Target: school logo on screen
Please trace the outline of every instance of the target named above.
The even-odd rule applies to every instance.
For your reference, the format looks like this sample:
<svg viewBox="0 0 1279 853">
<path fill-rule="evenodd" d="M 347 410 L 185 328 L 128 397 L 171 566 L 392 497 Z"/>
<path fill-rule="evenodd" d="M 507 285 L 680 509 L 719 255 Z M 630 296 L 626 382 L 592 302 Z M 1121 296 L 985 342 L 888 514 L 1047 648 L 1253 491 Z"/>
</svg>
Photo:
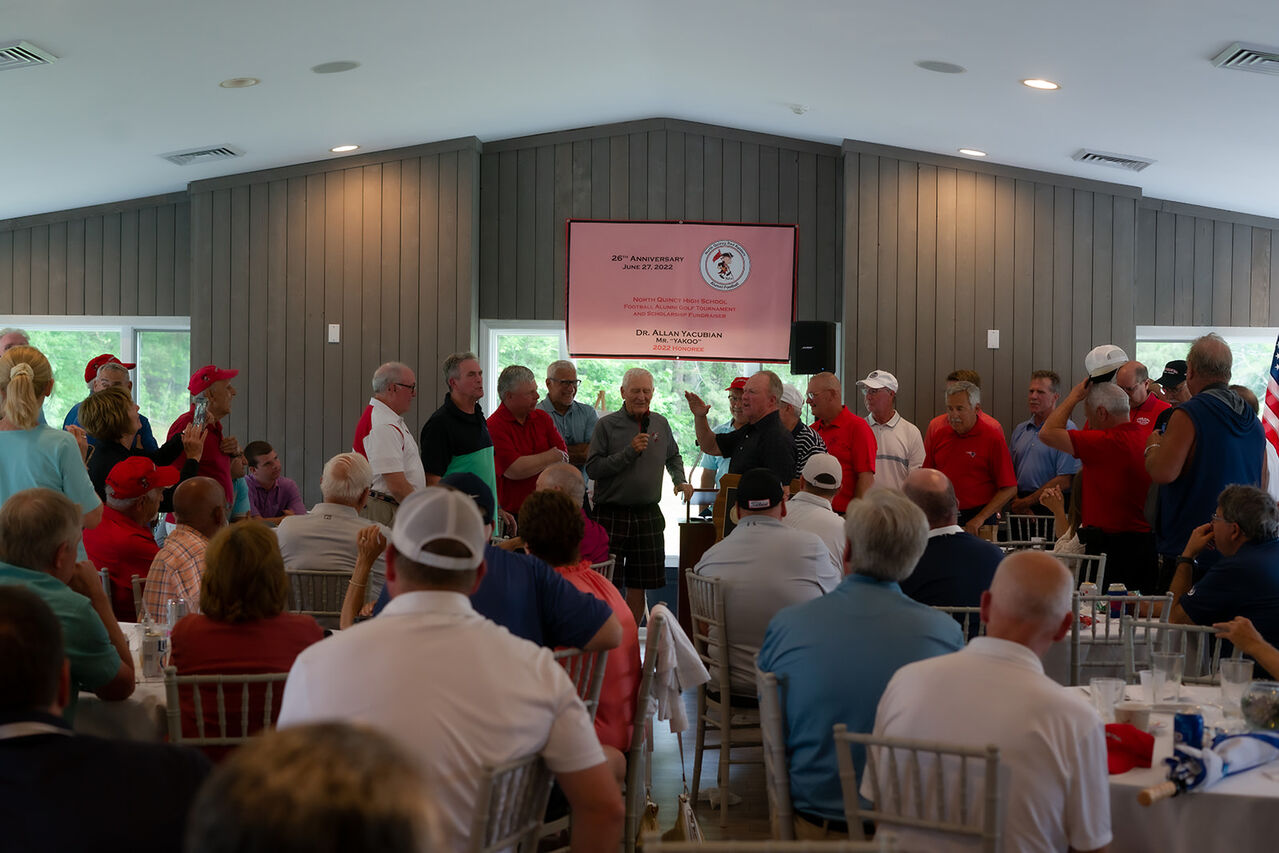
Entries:
<svg viewBox="0 0 1279 853">
<path fill-rule="evenodd" d="M 720 240 L 711 244 L 703 253 L 700 267 L 703 278 L 712 288 L 722 291 L 732 290 L 742 285 L 750 273 L 750 256 L 740 244 L 730 240 Z"/>
</svg>

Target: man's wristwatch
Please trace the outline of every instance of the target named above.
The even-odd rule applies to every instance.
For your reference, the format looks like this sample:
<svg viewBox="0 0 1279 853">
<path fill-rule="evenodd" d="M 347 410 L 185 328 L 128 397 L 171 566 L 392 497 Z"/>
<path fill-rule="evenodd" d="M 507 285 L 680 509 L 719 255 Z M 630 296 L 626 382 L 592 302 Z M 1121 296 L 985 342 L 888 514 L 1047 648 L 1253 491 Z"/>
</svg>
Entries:
<svg viewBox="0 0 1279 853">
<path fill-rule="evenodd" d="M 1194 565 L 1196 558 L 1185 555 L 1179 555 L 1176 559 L 1176 564 L 1180 565 L 1180 564 L 1184 563 Z"/>
</svg>

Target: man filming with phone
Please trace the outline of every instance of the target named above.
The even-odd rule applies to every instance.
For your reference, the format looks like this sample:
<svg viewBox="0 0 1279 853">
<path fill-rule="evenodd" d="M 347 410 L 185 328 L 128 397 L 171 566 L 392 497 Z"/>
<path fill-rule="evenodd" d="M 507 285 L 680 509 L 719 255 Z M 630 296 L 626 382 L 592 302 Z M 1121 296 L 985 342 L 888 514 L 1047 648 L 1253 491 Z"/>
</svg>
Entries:
<svg viewBox="0 0 1279 853">
<path fill-rule="evenodd" d="M 228 505 L 234 502 L 234 491 L 231 473 L 231 459 L 239 455 L 241 450 L 236 437 L 224 436 L 221 421 L 230 414 L 232 401 L 237 392 L 229 381 L 238 375 L 238 370 L 226 369 L 211 364 L 200 368 L 192 374 L 187 388 L 193 397 L 190 410 L 176 418 L 168 432 L 169 438 L 183 430 L 188 424 L 195 423 L 206 428 L 204 451 L 199 462 L 199 475 L 211 478 L 223 487 Z M 179 467 L 186 457 L 184 453 L 173 463 Z"/>
</svg>

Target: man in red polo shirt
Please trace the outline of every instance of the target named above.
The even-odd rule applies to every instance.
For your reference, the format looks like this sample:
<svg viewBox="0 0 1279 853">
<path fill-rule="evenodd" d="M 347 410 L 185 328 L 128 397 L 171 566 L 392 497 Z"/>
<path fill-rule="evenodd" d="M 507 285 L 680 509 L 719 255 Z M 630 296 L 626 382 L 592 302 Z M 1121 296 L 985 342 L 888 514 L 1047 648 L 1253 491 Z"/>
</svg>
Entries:
<svg viewBox="0 0 1279 853">
<path fill-rule="evenodd" d="M 977 371 L 969 369 L 957 369 L 950 372 L 945 379 L 946 394 L 950 394 L 950 387 L 957 382 L 970 382 L 980 390 L 981 386 L 981 377 Z M 943 413 L 933 418 L 927 425 L 924 436 L 925 445 L 934 440 L 940 435 L 950 431 L 949 418 L 949 413 Z M 978 406 L 978 419 L 979 423 L 991 426 L 1003 432 L 1002 424 L 992 416 Z"/>
<path fill-rule="evenodd" d="M 1118 370 L 1113 382 L 1128 395 L 1130 403 L 1130 421 L 1141 429 L 1143 440 L 1149 437 L 1154 428 L 1159 415 L 1164 411 L 1171 408 L 1170 404 L 1156 397 L 1149 389 L 1150 384 L 1147 367 L 1139 361 L 1129 361 Z"/>
<path fill-rule="evenodd" d="M 228 506 L 234 504 L 234 491 L 229 461 L 241 453 L 237 440 L 232 436 L 224 437 L 221 420 L 231 413 L 231 401 L 237 393 L 229 380 L 238 375 L 238 370 L 220 368 L 211 364 L 203 367 L 193 373 L 188 385 L 188 391 L 195 398 L 189 411 L 179 416 L 170 427 L 167 438 L 171 438 L 193 422 L 197 406 L 204 405 L 206 430 L 205 447 L 199 463 L 199 475 L 211 478 L 223 486 Z M 173 464 L 179 468 L 186 458 L 184 453 Z"/>
<path fill-rule="evenodd" d="M 976 535 L 980 527 L 992 519 L 1016 493 L 1016 478 L 1003 430 L 992 420 L 980 418 L 980 389 L 971 382 L 959 381 L 948 384 L 946 392 L 947 428 L 929 432 L 925 440 L 925 467 L 939 470 L 952 480 L 960 510 L 958 520 L 967 532 Z"/>
<path fill-rule="evenodd" d="M 106 499 L 101 523 L 94 528 L 84 530 L 83 540 L 87 556 L 99 569 L 106 568 L 110 577 L 112 609 L 118 621 L 133 622 L 137 620 L 132 591 L 132 577 L 146 576 L 159 549 L 150 528 L 156 517 L 164 489 L 177 483 L 180 475 L 174 468 L 167 466 L 158 468 L 145 456 L 134 456 L 117 463 L 106 477 Z"/>
<path fill-rule="evenodd" d="M 568 461 L 567 447 L 549 414 L 537 407 L 539 396 L 535 375 L 525 366 L 512 365 L 505 368 L 499 376 L 497 388 L 500 404 L 486 422 L 493 445 L 495 469 L 498 482 L 498 502 L 503 510 L 516 515 L 526 497 L 535 490 L 537 476 L 550 465 Z"/>
<path fill-rule="evenodd" d="M 824 441 L 828 452 L 840 461 L 843 472 L 841 489 L 831 500 L 833 511 L 843 514 L 852 499 L 861 497 L 874 485 L 875 465 L 877 446 L 874 434 L 864 419 L 855 415 L 843 404 L 841 383 L 833 373 L 823 372 L 815 375 L 809 380 L 806 397 L 816 419 L 810 426 Z"/>
<path fill-rule="evenodd" d="M 1117 382 L 1088 383 L 1081 381 L 1047 418 L 1038 435 L 1043 444 L 1072 454 L 1082 461 L 1081 519 L 1079 537 L 1090 555 L 1107 554 L 1106 580 L 1124 583 L 1129 590 L 1154 592 L 1158 579 L 1157 544 L 1144 510 L 1151 479 L 1145 468 L 1144 451 L 1149 429 L 1130 420 L 1129 396 Z M 1066 426 L 1071 411 L 1082 400 L 1091 429 L 1069 431 Z"/>
</svg>

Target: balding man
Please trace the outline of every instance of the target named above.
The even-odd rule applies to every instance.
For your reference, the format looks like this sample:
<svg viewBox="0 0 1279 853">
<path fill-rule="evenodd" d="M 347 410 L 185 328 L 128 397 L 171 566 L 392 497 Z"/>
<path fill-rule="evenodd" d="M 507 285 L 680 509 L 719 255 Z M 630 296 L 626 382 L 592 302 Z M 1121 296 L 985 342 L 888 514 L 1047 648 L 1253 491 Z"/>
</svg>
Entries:
<svg viewBox="0 0 1279 853">
<path fill-rule="evenodd" d="M 374 474 L 369 498 L 361 512 L 362 517 L 387 526 L 392 522 L 399 503 L 415 490 L 424 488 L 428 481 L 423 465 L 423 459 L 403 416 L 413 404 L 417 391 L 416 378 L 411 368 L 401 362 L 389 362 L 377 367 L 371 381 L 372 395 L 356 426 L 353 442 L 353 450 L 366 457 Z"/>
<path fill-rule="evenodd" d="M 1002 561 L 989 590 L 982 595 L 981 612 L 988 636 L 974 638 L 961 651 L 905 665 L 891 679 L 878 706 L 874 735 L 947 742 L 981 749 L 991 743 L 1000 749 L 1000 771 L 1008 773 L 1003 829 L 1006 848 L 1024 851 L 1092 851 L 1105 849 L 1111 840 L 1107 755 L 1102 720 L 1081 694 L 1069 693 L 1044 674 L 1041 658 L 1054 643 L 1065 637 L 1076 617 L 1072 607 L 1073 577 L 1050 553 L 1023 550 Z M 901 844 L 911 849 L 950 850 L 934 835 L 898 828 Z M 864 777 L 860 794 L 873 801 L 880 795 Z M 955 774 L 959 767 L 946 765 L 941 772 Z M 925 765 L 924 778 L 934 770 Z"/>
<path fill-rule="evenodd" d="M 369 499 L 373 478 L 371 464 L 357 452 L 345 452 L 332 457 L 324 466 L 320 486 L 322 498 L 308 513 L 288 516 L 279 521 L 276 534 L 285 567 L 291 569 L 323 570 L 349 573 L 353 571 L 358 555 L 358 535 L 370 524 L 358 514 Z M 376 600 L 385 581 L 385 556 L 379 556 L 373 565 L 365 591 L 365 598 L 369 603 Z M 389 528 L 378 524 L 381 535 L 389 536 Z"/>
<path fill-rule="evenodd" d="M 112 607 L 117 619 L 126 622 L 137 621 L 132 587 L 133 577 L 146 577 L 158 550 L 151 528 L 162 502 L 164 489 L 179 482 L 178 471 L 168 466 L 158 467 L 147 457 L 135 456 L 116 463 L 109 472 L 104 483 L 105 503 L 101 524 L 84 532 L 84 546 L 89 559 L 101 569 L 107 569 L 110 578 Z"/>
<path fill-rule="evenodd" d="M 537 407 L 539 397 L 536 380 L 531 370 L 521 365 L 509 365 L 499 375 L 497 387 L 500 404 L 486 422 L 493 444 L 495 473 L 497 477 L 499 507 L 516 515 L 525 498 L 534 491 L 537 477 L 547 466 L 569 460 L 566 444 L 548 413 Z"/>
<path fill-rule="evenodd" d="M 227 523 L 227 507 L 220 492 L 220 485 L 208 477 L 195 477 L 182 482 L 174 492 L 173 501 L 176 526 L 169 534 L 153 561 L 146 579 L 144 601 L 147 612 L 156 621 L 165 619 L 167 602 L 172 599 L 186 599 L 188 612 L 198 613 L 200 589 L 208 540 Z"/>
<path fill-rule="evenodd" d="M 71 688 L 63 716 L 73 720 L 79 690 L 88 690 L 107 700 L 123 700 L 132 694 L 136 682 L 132 655 L 93 564 L 86 560 L 76 563 L 82 519 L 79 507 L 64 495 L 51 489 L 37 488 L 16 492 L 0 508 L 0 585 L 24 585 L 49 605 L 61 624 L 67 662 L 70 667 Z"/>
<path fill-rule="evenodd" d="M 583 507 L 585 496 L 585 486 L 581 471 L 570 463 L 556 463 L 543 470 L 536 480 L 536 491 L 552 490 L 566 494 L 578 508 L 584 524 L 584 533 L 580 548 L 580 557 L 593 563 L 600 563 L 608 560 L 610 554 L 608 533 L 600 524 L 587 516 Z"/>
<path fill-rule="evenodd" d="M 0 355 L 17 346 L 30 346 L 28 334 L 22 329 L 11 327 L 0 329 Z"/>
<path fill-rule="evenodd" d="M 896 490 L 879 489 L 850 505 L 844 524 L 847 544 L 840 561 L 845 577 L 829 594 L 780 610 L 769 623 L 758 656 L 759 668 L 776 674 L 784 684 L 787 750 L 797 838 L 822 838 L 828 833 L 847 834 L 832 727 L 838 722 L 857 732 L 871 731 L 880 694 L 891 677 L 902 665 L 962 648 L 963 638 L 958 626 L 947 615 L 906 598 L 898 584 L 909 576 L 926 542 L 926 526 L 922 513 Z"/>
<path fill-rule="evenodd" d="M 924 512 L 929 524 L 928 544 L 910 575 L 901 581 L 902 591 L 914 600 L 933 606 L 979 606 L 982 595 L 989 587 L 1003 553 L 998 547 L 967 532 L 958 525 L 958 505 L 953 487 L 946 475 L 935 469 L 921 468 L 910 472 L 903 485 L 904 494 Z M 970 635 L 975 636 L 980 625 L 969 622 Z"/>
<path fill-rule="evenodd" d="M 843 403 L 841 383 L 833 373 L 823 372 L 810 378 L 807 388 L 807 398 L 816 419 L 811 425 L 814 430 L 824 441 L 827 451 L 840 461 L 843 471 L 840 491 L 832 499 L 832 509 L 838 513 L 844 513 L 850 501 L 863 496 L 875 483 L 876 461 L 876 442 L 874 433 L 866 422 L 852 413 Z"/>
<path fill-rule="evenodd" d="M 924 466 L 942 471 L 954 486 L 960 507 L 959 522 L 968 532 L 976 534 L 980 527 L 993 519 L 1006 503 L 1017 494 L 1016 479 L 1009 451 L 1001 428 L 992 419 L 981 420 L 981 396 L 979 387 L 969 381 L 956 381 L 947 386 L 945 399 L 948 411 L 946 429 L 928 434 L 925 439 L 926 456 Z"/>
<path fill-rule="evenodd" d="M 667 419 L 650 410 L 654 389 L 652 374 L 642 368 L 632 368 L 624 374 L 621 390 L 622 408 L 599 419 L 593 434 L 585 471 L 595 482 L 595 517 L 608 533 L 611 551 L 616 555 L 615 581 L 627 588 L 627 601 L 639 625 L 645 608 L 645 591 L 666 585 L 664 529 L 666 523 L 660 508 L 663 469 L 670 473 L 675 492 L 691 498 L 692 488 L 686 481 L 681 454 Z"/>
<path fill-rule="evenodd" d="M 1171 408 L 1170 404 L 1160 399 L 1152 393 L 1147 367 L 1139 361 L 1128 361 L 1117 372 L 1113 381 L 1128 395 L 1130 402 L 1130 421 L 1142 429 L 1143 439 L 1148 438 L 1162 412 Z"/>
<path fill-rule="evenodd" d="M 1090 383 L 1087 379 L 1077 384 L 1047 419 L 1038 436 L 1045 445 L 1077 457 L 1082 463 L 1081 521 L 1078 534 L 1089 555 L 1107 554 L 1106 580 L 1122 583 L 1130 590 L 1148 592 L 1158 584 L 1158 570 L 1154 537 L 1144 512 L 1150 481 L 1143 462 L 1144 428 L 1130 421 L 1129 396 L 1114 382 Z M 1090 429 L 1080 430 L 1069 429 L 1067 419 L 1072 409 L 1083 401 Z"/>
<path fill-rule="evenodd" d="M 1192 531 L 1211 516 L 1218 495 L 1227 484 L 1242 484 L 1266 487 L 1264 433 L 1255 415 L 1239 395 L 1229 389 L 1233 357 L 1227 342 L 1213 333 L 1194 340 L 1187 357 L 1186 384 L 1193 396 L 1173 409 L 1164 433 L 1151 432 L 1145 447 L 1145 466 L 1153 483 L 1160 484 L 1157 547 L 1161 559 L 1159 592 L 1170 583 L 1180 555 Z"/>
<path fill-rule="evenodd" d="M 898 379 L 886 370 L 873 370 L 863 380 L 858 380 L 857 385 L 863 394 L 868 413 L 865 418 L 872 431 L 875 442 L 875 484 L 882 487 L 899 488 L 909 472 L 922 466 L 925 455 L 923 439 L 918 427 L 904 419 L 895 408 L 895 400 L 899 387 Z"/>
<path fill-rule="evenodd" d="M 793 437 L 782 424 L 778 410 L 783 391 L 783 383 L 773 371 L 762 370 L 750 377 L 743 388 L 742 412 L 747 421 L 746 426 L 728 433 L 716 434 L 710 425 L 707 417 L 710 407 L 696 394 L 685 391 L 685 398 L 693 415 L 698 445 L 704 453 L 730 458 L 729 473 L 738 474 L 760 467 L 771 469 L 784 484 L 789 484 L 795 475 L 796 448 Z"/>
</svg>

